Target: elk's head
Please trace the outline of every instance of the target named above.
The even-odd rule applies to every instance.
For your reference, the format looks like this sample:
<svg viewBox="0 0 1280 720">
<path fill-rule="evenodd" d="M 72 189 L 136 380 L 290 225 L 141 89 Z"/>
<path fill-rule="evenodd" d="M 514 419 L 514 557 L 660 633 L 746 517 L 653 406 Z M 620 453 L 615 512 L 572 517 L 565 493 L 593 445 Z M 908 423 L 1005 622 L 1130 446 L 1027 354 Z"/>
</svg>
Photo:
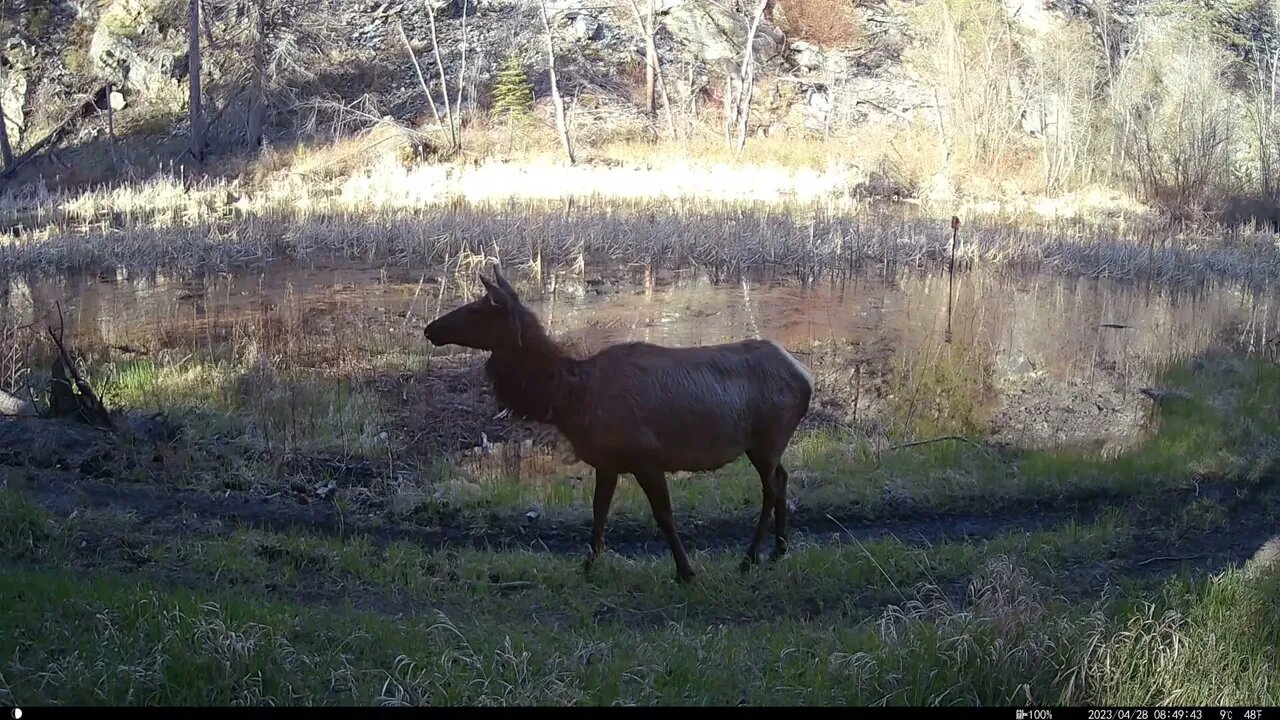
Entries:
<svg viewBox="0 0 1280 720">
<path fill-rule="evenodd" d="M 498 268 L 492 281 L 480 274 L 480 279 L 486 291 L 483 296 L 436 319 L 424 328 L 424 337 L 436 346 L 452 344 L 481 350 L 494 351 L 508 350 L 521 345 L 522 329 L 525 314 L 530 312 L 523 307 L 517 294 Z"/>
</svg>

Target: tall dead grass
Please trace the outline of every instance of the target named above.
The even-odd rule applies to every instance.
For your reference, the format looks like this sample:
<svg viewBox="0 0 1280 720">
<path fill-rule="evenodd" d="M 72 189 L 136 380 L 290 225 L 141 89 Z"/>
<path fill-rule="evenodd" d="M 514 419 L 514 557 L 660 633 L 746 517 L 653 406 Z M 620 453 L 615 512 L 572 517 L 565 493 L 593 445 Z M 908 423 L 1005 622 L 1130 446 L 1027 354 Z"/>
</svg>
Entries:
<svg viewBox="0 0 1280 720">
<path fill-rule="evenodd" d="M 36 197 L 16 235 L 0 241 L 0 273 L 188 267 L 217 271 L 280 259 L 355 258 L 398 266 L 437 268 L 462 254 L 499 255 L 506 263 L 577 263 L 583 260 L 673 266 L 695 265 L 730 273 L 761 265 L 788 268 L 805 277 L 869 267 L 940 267 L 946 260 L 951 236 L 946 222 L 863 204 L 821 202 L 821 192 L 791 196 L 790 202 L 759 199 L 775 176 L 740 174 L 727 168 L 717 177 L 725 184 L 717 200 L 691 200 L 677 188 L 651 186 L 620 200 L 584 194 L 567 205 L 573 187 L 600 191 L 608 178 L 622 192 L 624 176 L 644 178 L 641 172 L 614 173 L 568 168 L 488 170 L 470 174 L 427 165 L 417 170 L 357 176 L 328 191 L 301 183 L 254 193 L 229 183 L 189 187 L 160 179 L 139 188 L 106 190 L 73 197 Z M 1216 277 L 1245 282 L 1267 282 L 1280 274 L 1280 249 L 1270 233 L 1243 233 L 1227 239 L 1213 231 L 1186 230 L 1176 237 L 1166 228 L 1141 225 L 1106 229 L 1081 220 L 1031 221 L 1021 217 L 978 216 L 963 226 L 957 256 L 961 266 L 1180 283 Z M 532 197 L 522 202 L 500 201 L 494 187 L 505 179 L 513 191 L 526 190 Z M 831 181 L 816 174 L 792 178 L 819 190 L 831 190 Z"/>
</svg>

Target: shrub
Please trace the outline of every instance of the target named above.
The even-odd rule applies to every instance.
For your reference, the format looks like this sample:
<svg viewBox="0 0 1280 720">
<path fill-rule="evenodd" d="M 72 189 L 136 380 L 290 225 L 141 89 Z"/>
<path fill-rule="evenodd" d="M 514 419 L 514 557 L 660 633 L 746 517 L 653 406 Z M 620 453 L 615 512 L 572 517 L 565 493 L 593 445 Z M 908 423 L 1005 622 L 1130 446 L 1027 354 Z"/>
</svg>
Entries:
<svg viewBox="0 0 1280 720">
<path fill-rule="evenodd" d="M 774 22 L 794 39 L 803 40 L 825 48 L 834 48 L 852 45 L 861 41 L 863 37 L 856 0 L 778 0 L 774 10 Z"/>
<path fill-rule="evenodd" d="M 1124 59 L 1113 85 L 1111 101 L 1116 145 L 1120 151 L 1124 176 L 1144 201 L 1153 203 L 1180 216 L 1208 212 L 1231 188 L 1238 108 L 1225 79 L 1233 61 L 1229 55 L 1179 17 L 1166 16 L 1142 21 L 1132 50 Z"/>
</svg>

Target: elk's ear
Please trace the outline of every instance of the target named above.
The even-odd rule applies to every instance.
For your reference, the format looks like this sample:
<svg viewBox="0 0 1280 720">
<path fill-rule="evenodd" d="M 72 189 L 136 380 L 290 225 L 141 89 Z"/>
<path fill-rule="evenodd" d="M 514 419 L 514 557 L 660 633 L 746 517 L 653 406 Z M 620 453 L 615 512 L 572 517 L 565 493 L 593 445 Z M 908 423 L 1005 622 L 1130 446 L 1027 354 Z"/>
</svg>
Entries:
<svg viewBox="0 0 1280 720">
<path fill-rule="evenodd" d="M 507 310 L 511 332 L 517 346 L 522 346 L 522 324 L 519 309 L 520 305 L 519 300 L 514 291 L 506 281 L 502 274 L 499 266 L 495 272 L 495 284 L 490 282 L 481 276 L 482 281 L 488 290 L 491 301 L 497 306 Z"/>
<path fill-rule="evenodd" d="M 518 301 L 519 297 L 514 289 L 507 280 L 499 264 L 495 268 L 495 273 L 494 277 L 496 282 L 508 295 L 514 301 Z"/>
<path fill-rule="evenodd" d="M 479 277 L 487 292 L 487 296 L 492 303 L 500 307 L 505 307 L 510 305 L 510 300 L 503 288 L 487 279 L 482 274 Z"/>
</svg>

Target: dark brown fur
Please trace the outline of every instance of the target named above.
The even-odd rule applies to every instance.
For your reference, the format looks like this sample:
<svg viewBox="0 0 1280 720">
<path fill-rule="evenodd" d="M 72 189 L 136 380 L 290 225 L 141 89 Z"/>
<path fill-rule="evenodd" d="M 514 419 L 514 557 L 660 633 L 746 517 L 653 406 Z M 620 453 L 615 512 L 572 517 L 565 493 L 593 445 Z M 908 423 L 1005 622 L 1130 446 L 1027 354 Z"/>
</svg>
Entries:
<svg viewBox="0 0 1280 720">
<path fill-rule="evenodd" d="M 763 497 L 760 518 L 742 566 L 744 570 L 757 562 L 770 516 L 776 518 L 774 560 L 787 550 L 787 472 L 780 460 L 797 426 L 807 412 L 814 387 L 809 372 L 776 343 L 759 339 L 705 347 L 672 348 L 637 342 L 617 344 L 584 359 L 573 358 L 548 336 L 535 315 L 524 305 L 499 270 L 493 282 L 482 277 L 487 295 L 434 320 L 423 333 L 435 345 L 454 344 L 492 352 L 485 367 L 500 402 L 519 417 L 554 424 L 571 444 L 578 458 L 596 469 L 593 531 L 587 569 L 603 550 L 604 526 L 619 474 L 632 474 L 648 497 L 655 518 L 671 548 L 681 581 L 695 576 L 674 526 L 665 472 L 708 471 L 722 467 L 745 453 L 761 476 Z"/>
</svg>

